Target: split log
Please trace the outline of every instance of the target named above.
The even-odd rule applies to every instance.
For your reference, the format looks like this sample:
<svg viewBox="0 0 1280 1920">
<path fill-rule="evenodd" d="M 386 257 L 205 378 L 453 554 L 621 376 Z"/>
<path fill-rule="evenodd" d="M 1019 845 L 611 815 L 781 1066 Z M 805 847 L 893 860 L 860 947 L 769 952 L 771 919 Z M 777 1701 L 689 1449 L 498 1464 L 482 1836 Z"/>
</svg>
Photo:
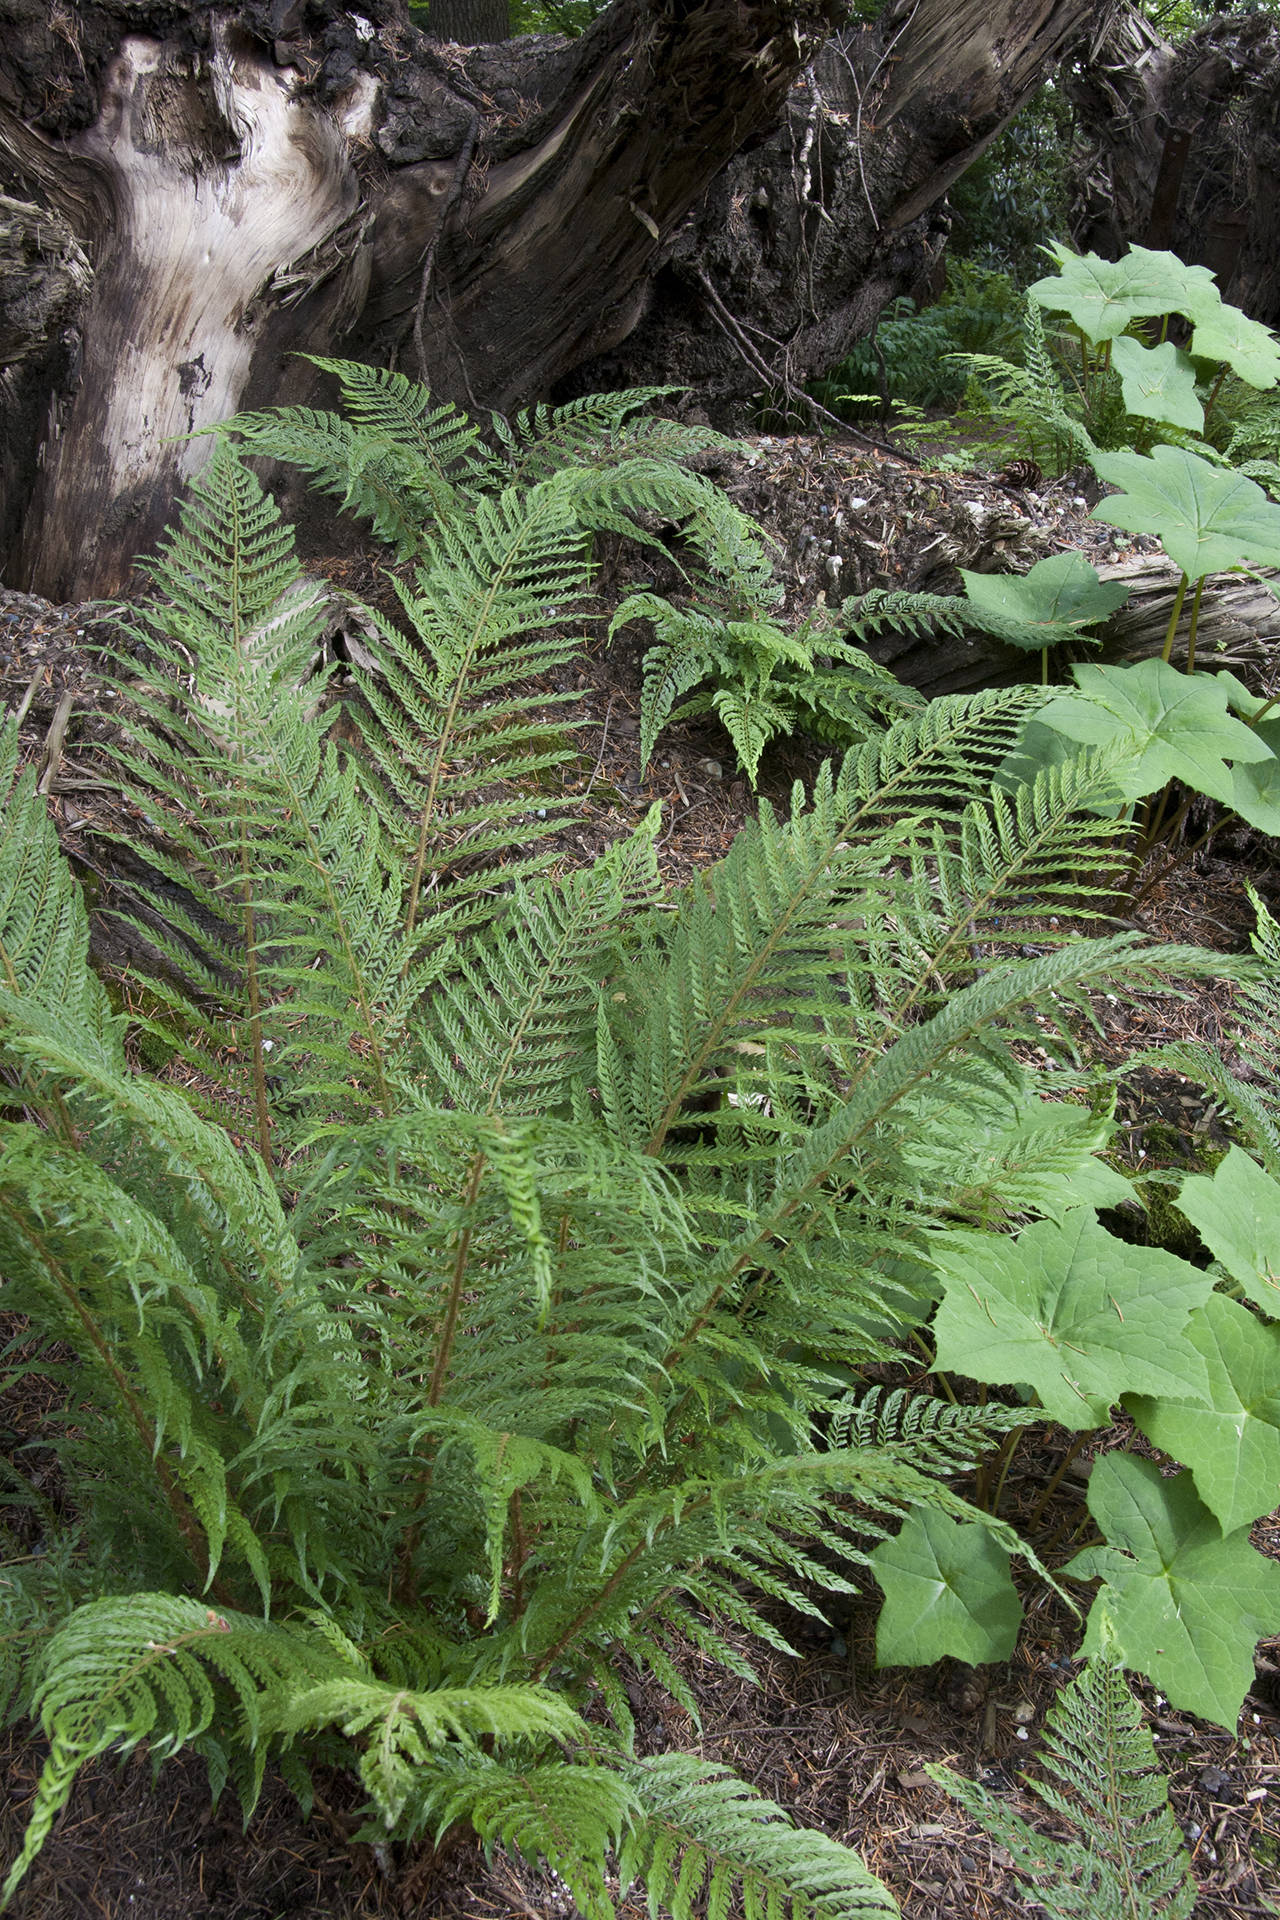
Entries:
<svg viewBox="0 0 1280 1920">
<path fill-rule="evenodd" d="M 541 35 L 470 49 L 426 39 L 399 0 L 366 0 L 357 13 L 328 0 L 253 0 L 233 11 L 208 0 L 82 0 L 74 9 L 0 0 L 0 183 L 60 213 L 93 265 L 78 373 L 49 371 L 39 429 L 0 459 L 0 526 L 39 459 L 37 488 L 6 578 L 58 602 L 123 591 L 135 553 L 150 548 L 172 513 L 175 490 L 206 456 L 199 433 L 238 408 L 321 396 L 301 352 L 336 352 L 403 367 L 449 399 L 506 410 L 581 383 L 704 382 L 724 403 L 822 371 L 890 298 L 927 274 L 941 236 L 930 209 L 1025 100 L 1097 8 L 1093 0 L 890 0 L 874 20 L 846 27 L 819 64 L 820 51 L 843 16 L 842 0 L 616 0 L 577 42 Z"/>
<path fill-rule="evenodd" d="M 1269 326 L 1280 326 L 1280 20 L 1264 11 L 1217 14 L 1176 49 L 1134 8 L 1127 7 L 1103 19 L 1087 58 L 1079 63 L 1067 84 L 1088 149 L 1077 169 L 1073 226 L 1076 242 L 1114 259 L 1129 242 L 1171 249 L 1189 263 L 1206 265 L 1217 275 L 1224 295 Z"/>
</svg>

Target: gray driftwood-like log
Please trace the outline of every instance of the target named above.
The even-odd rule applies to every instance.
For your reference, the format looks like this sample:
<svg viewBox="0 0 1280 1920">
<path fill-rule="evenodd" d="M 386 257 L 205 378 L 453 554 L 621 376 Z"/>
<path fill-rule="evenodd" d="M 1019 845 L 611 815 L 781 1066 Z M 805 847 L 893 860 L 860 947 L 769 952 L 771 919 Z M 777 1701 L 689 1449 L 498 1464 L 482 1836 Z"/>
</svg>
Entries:
<svg viewBox="0 0 1280 1920">
<path fill-rule="evenodd" d="M 1269 684 L 1280 664 L 1280 575 L 1269 569 L 1262 580 L 1239 574 L 1213 574 L 1206 579 L 1197 626 L 1195 665 L 1208 670 L 1218 667 L 1251 670 Z M 1180 576 L 1161 556 L 1143 556 L 1099 567 L 1101 577 L 1130 584 L 1130 599 L 1106 627 L 1107 643 L 1102 658 L 1137 659 L 1161 652 Z M 1186 666 L 1190 604 L 1189 596 L 1174 640 L 1171 657 L 1175 665 Z"/>
<path fill-rule="evenodd" d="M 402 0 L 255 0 L 233 9 L 197 0 L 0 0 L 0 181 L 25 202 L 57 212 L 93 266 L 74 366 L 50 363 L 44 400 L 0 465 L 0 526 L 37 476 L 7 579 L 59 601 L 118 592 L 171 513 L 174 491 L 206 454 L 198 433 L 241 407 L 316 396 L 316 379 L 299 352 L 339 352 L 401 366 L 453 400 L 504 409 L 566 390 L 565 382 L 703 381 L 724 404 L 773 386 L 789 387 L 838 358 L 886 299 L 927 274 L 939 238 L 930 214 L 948 185 L 1000 130 L 1098 8 L 1096 0 L 891 0 L 874 22 L 841 28 L 842 0 L 616 0 L 579 41 L 537 36 L 472 49 L 430 41 L 410 24 Z"/>
<path fill-rule="evenodd" d="M 1244 575 L 1220 574 L 1206 580 L 1198 621 L 1195 666 L 1207 671 L 1225 667 L 1248 676 L 1250 683 L 1280 691 L 1280 601 L 1265 585 Z M 867 650 L 903 680 L 930 694 L 975 692 L 984 687 L 1026 680 L 1039 662 L 976 632 L 958 641 L 948 638 L 887 636 L 872 642 Z M 1132 588 L 1129 601 L 1101 630 L 1100 646 L 1080 644 L 1078 658 L 1110 663 L 1135 661 L 1161 654 L 1181 575 L 1160 556 L 1142 556 L 1099 565 L 1098 572 L 1104 580 L 1122 580 Z M 1186 667 L 1190 602 L 1187 598 L 1170 656 L 1175 667 Z"/>
</svg>

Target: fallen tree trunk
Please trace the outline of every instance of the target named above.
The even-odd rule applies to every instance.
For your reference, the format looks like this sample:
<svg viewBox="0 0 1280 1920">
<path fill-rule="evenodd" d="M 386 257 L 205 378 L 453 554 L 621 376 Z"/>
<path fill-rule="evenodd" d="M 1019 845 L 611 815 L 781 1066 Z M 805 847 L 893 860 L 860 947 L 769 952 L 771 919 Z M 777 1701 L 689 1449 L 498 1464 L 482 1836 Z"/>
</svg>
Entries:
<svg viewBox="0 0 1280 1920">
<path fill-rule="evenodd" d="M 875 589 L 901 593 L 953 594 L 962 591 L 961 569 L 982 573 L 1026 572 L 1039 560 L 1068 548 L 1081 552 L 1105 579 L 1123 580 L 1131 586 L 1130 601 L 1104 627 L 1099 647 L 1081 641 L 1078 656 L 1116 662 L 1160 653 L 1180 576 L 1160 552 L 1133 552 L 1130 537 L 1091 517 L 1088 499 L 1071 476 L 1033 491 L 978 473 L 933 473 L 893 458 L 807 438 L 763 436 L 745 460 L 728 463 L 718 476 L 738 503 L 760 520 L 776 540 L 786 619 L 799 621 L 821 594 L 831 606 Z M 901 679 L 931 696 L 1013 683 L 1038 673 L 1039 660 L 975 630 L 958 637 L 886 630 L 867 643 L 867 650 Z M 1210 575 L 1202 598 L 1197 641 L 1198 665 L 1245 668 L 1258 684 L 1270 684 L 1280 648 L 1280 599 L 1248 575 Z M 1186 661 L 1186 620 L 1175 641 L 1174 662 Z"/>
<path fill-rule="evenodd" d="M 1208 265 L 1227 297 L 1267 325 L 1280 326 L 1280 21 L 1265 11 L 1218 14 L 1176 49 L 1131 6 L 1103 21 L 1092 47 L 1067 84 L 1088 149 L 1076 170 L 1074 232 L 1077 243 L 1115 259 L 1130 242 L 1173 250 L 1188 263 Z"/>
<path fill-rule="evenodd" d="M 0 0 L 0 171 L 24 201 L 58 210 L 92 263 L 94 280 L 81 316 L 79 367 L 47 391 L 42 432 L 0 459 L 0 525 L 34 464 L 37 486 L 7 578 L 58 602 L 119 592 L 171 514 L 175 489 L 205 458 L 199 433 L 242 406 L 313 397 L 314 377 L 299 352 L 340 352 L 402 367 L 450 399 L 505 410 L 562 389 L 564 382 L 705 381 L 721 402 L 801 380 L 838 357 L 888 297 L 916 282 L 937 251 L 929 209 L 1024 101 L 1095 9 L 1092 0 L 892 0 L 876 20 L 844 30 L 818 65 L 841 0 L 616 0 L 578 42 L 540 35 L 473 49 L 431 42 L 410 25 L 401 0 L 368 0 L 367 17 L 324 0 L 255 0 L 231 12 L 203 0 L 86 0 L 53 31 L 38 0 Z M 689 216 L 731 160 L 734 169 L 689 225 Z"/>
</svg>

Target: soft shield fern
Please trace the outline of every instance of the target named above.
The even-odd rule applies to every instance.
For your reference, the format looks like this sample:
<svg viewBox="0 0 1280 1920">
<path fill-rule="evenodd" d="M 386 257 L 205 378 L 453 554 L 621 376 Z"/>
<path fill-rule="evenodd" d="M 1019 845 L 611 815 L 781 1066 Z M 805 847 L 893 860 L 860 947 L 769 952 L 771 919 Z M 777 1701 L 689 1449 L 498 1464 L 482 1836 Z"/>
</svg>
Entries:
<svg viewBox="0 0 1280 1920">
<path fill-rule="evenodd" d="M 7 1574 L 9 1686 L 19 1711 L 43 1719 L 54 1749 L 13 1886 L 87 1757 L 147 1740 L 160 1756 L 190 1744 L 252 1804 L 266 1764 L 280 1765 L 305 1799 L 309 1756 L 343 1759 L 362 1784 L 378 1834 L 438 1833 L 455 1820 L 556 1863 L 587 1912 L 609 1912 L 608 1848 L 676 1913 L 695 1900 L 820 1916 L 893 1909 L 851 1854 L 796 1830 L 709 1765 L 634 1761 L 621 1654 L 691 1707 L 688 1648 L 749 1676 L 743 1634 L 786 1647 L 785 1615 L 867 1584 L 871 1544 L 916 1512 L 981 1527 L 1010 1555 L 1020 1543 L 948 1484 L 1026 1416 L 996 1403 L 916 1416 L 865 1379 L 930 1312 L 928 1234 L 955 1217 L 1001 1219 L 1003 1203 L 1051 1207 L 1070 1164 L 1091 1164 L 1099 1132 L 1005 1126 L 1049 1090 L 1029 1046 L 1067 1054 L 1089 991 L 1196 971 L 1202 956 L 1118 937 L 1021 946 L 1046 907 L 1105 897 L 1114 857 L 1095 804 L 1112 790 L 1107 763 L 1087 754 L 1012 797 L 991 787 L 1038 695 L 1019 689 L 940 703 L 877 732 L 780 814 L 763 807 L 721 863 L 672 896 L 655 876 L 656 815 L 582 872 L 530 873 L 517 810 L 491 824 L 482 904 L 451 831 L 483 798 L 486 771 L 534 752 L 520 676 L 543 645 L 541 595 L 561 591 L 579 533 L 550 474 L 495 492 L 466 557 L 436 523 L 405 596 L 424 647 L 388 636 L 384 731 L 372 762 L 339 750 L 310 662 L 315 630 L 272 504 L 227 451 L 218 452 L 160 566 L 144 628 L 152 658 L 126 686 L 123 779 L 157 821 L 156 870 L 181 894 L 166 996 L 180 1042 L 205 1071 L 199 1096 L 135 1070 L 88 962 L 85 912 L 9 727 L 0 749 L 9 794 L 0 831 L 0 1019 L 8 1102 L 0 1130 L 0 1273 L 28 1346 L 11 1362 L 48 1377 L 70 1524 L 40 1509 L 47 1548 Z M 251 1056 L 248 1089 L 218 1061 L 231 1025 Z M 976 1125 L 997 1145 L 975 1170 Z"/>
<path fill-rule="evenodd" d="M 926 1770 L 1005 1848 L 1029 1895 L 1051 1920 L 1189 1920 L 1197 1895 L 1181 1833 L 1169 1805 L 1167 1784 L 1136 1702 L 1119 1666 L 1109 1657 L 1091 1660 L 1062 1692 L 1048 1715 L 1038 1759 L 1046 1777 L 1030 1782 L 1037 1797 L 1080 1837 L 1065 1841 L 1044 1837 L 989 1789 L 964 1780 L 949 1769 L 931 1765 Z"/>
</svg>

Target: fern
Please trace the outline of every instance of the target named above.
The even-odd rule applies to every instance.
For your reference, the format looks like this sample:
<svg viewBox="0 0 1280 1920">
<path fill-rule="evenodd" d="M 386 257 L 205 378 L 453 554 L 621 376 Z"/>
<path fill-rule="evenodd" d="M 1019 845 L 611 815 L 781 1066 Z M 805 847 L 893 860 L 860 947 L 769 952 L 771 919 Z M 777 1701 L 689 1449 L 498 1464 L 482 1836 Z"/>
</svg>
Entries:
<svg viewBox="0 0 1280 1920">
<path fill-rule="evenodd" d="M 654 816 L 582 872 L 532 872 L 525 830 L 549 747 L 525 677 L 570 656 L 547 614 L 587 589 L 587 516 L 650 512 L 653 464 L 521 470 L 530 445 L 632 431 L 606 408 L 520 428 L 502 472 L 406 388 L 352 379 L 352 405 L 432 469 L 435 505 L 403 597 L 413 636 L 382 629 L 383 672 L 365 681 L 371 755 L 338 751 L 310 601 L 271 503 L 225 447 L 216 451 L 134 621 L 150 656 L 122 686 L 121 780 L 155 821 L 153 909 L 173 919 L 167 1003 L 211 1081 L 231 1025 L 251 1075 L 201 1099 L 135 1071 L 88 961 L 85 913 L 10 729 L 0 735 L 0 1034 L 13 1109 L 0 1120 L 0 1271 L 62 1416 L 50 1425 L 76 1524 L 0 1592 L 12 1630 L 6 1678 L 18 1709 L 44 1719 L 52 1750 L 14 1886 L 87 1757 L 147 1739 L 160 1757 L 187 1744 L 251 1803 L 267 1764 L 281 1765 L 305 1799 L 308 1757 L 339 1758 L 361 1781 L 375 1833 L 437 1833 L 455 1819 L 552 1862 L 587 1912 L 609 1912 L 608 1849 L 647 1877 L 654 1901 L 824 1915 L 892 1909 L 846 1850 L 795 1830 L 711 1769 L 633 1761 L 621 1653 L 691 1707 L 686 1649 L 749 1676 L 742 1634 L 783 1647 L 777 1604 L 812 1614 L 866 1577 L 868 1545 L 915 1508 L 975 1519 L 948 1480 L 1023 1418 L 999 1404 L 952 1413 L 866 1393 L 859 1370 L 892 1356 L 930 1311 L 928 1236 L 957 1209 L 1051 1208 L 1063 1180 L 1062 1133 L 1019 1126 L 1047 1090 L 1028 1047 L 1070 1052 L 1091 992 L 1195 973 L 1203 957 L 1122 937 L 1020 948 L 1043 905 L 1105 900 L 1112 873 L 1106 762 L 1086 755 L 1010 797 L 992 787 L 1039 695 L 1023 688 L 938 703 L 876 728 L 780 815 L 764 805 L 720 863 L 674 896 L 657 886 Z M 730 551 L 743 529 L 709 504 L 699 551 Z M 465 528 L 447 493 L 483 473 Z M 589 1746 L 576 1708 L 593 1686 L 600 1702 Z M 855 619 L 929 616 L 872 602 Z M 980 1521 L 1008 1553 L 1017 1539 L 990 1516 Z M 242 1146 L 248 1096 L 260 1151 Z"/>
<path fill-rule="evenodd" d="M 1098 449 L 1094 437 L 1085 427 L 1063 385 L 1059 369 L 1045 332 L 1042 312 L 1037 303 L 1028 296 L 1023 325 L 1024 338 L 1021 366 L 999 355 L 967 352 L 950 356 L 987 390 L 995 410 L 1023 437 L 1032 458 L 1060 473 L 1077 461 L 1089 462 Z"/>
<path fill-rule="evenodd" d="M 1258 922 L 1251 939 L 1255 962 L 1235 985 L 1239 1026 L 1234 1046 L 1247 1073 L 1230 1070 L 1218 1052 L 1194 1042 L 1176 1042 L 1138 1055 L 1137 1060 L 1192 1077 L 1224 1105 L 1269 1173 L 1280 1179 L 1280 987 L 1280 925 L 1255 890 L 1248 889 Z"/>
<path fill-rule="evenodd" d="M 1090 1661 L 1058 1698 L 1047 1719 L 1039 1761 L 1049 1778 L 1030 1783 L 1042 1803 L 1081 1836 L 1068 1842 L 1045 1839 L 987 1789 L 961 1779 L 945 1767 L 931 1765 L 926 1770 L 1006 1849 L 1036 1904 L 1054 1920 L 1189 1920 L 1197 1892 L 1152 1741 L 1120 1668 L 1108 1659 Z"/>
<path fill-rule="evenodd" d="M 855 1916 L 897 1914 L 897 1904 L 850 1852 L 822 1835 L 796 1829 L 779 1807 L 751 1790 L 727 1770 L 683 1755 L 660 1755 L 634 1766 L 628 1775 L 643 1809 L 620 1854 L 620 1877 L 624 1889 L 633 1878 L 643 1878 L 652 1904 L 661 1903 L 676 1920 L 690 1920 L 695 1913 L 726 1914 L 735 1898 L 749 1915 L 789 1912 L 820 1920 L 854 1920 Z"/>
</svg>

